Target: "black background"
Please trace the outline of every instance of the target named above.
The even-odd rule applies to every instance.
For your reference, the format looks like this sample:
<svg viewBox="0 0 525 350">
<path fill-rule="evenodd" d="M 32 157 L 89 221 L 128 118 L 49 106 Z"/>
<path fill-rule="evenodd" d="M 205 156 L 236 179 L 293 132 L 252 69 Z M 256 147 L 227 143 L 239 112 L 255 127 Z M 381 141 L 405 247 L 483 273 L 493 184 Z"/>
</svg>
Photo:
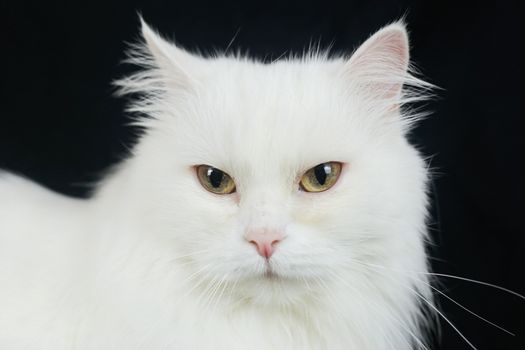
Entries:
<svg viewBox="0 0 525 350">
<path fill-rule="evenodd" d="M 2 2 L 0 16 L 2 99 L 0 113 L 0 167 L 23 174 L 50 188 L 74 196 L 86 196 L 89 182 L 102 170 L 122 157 L 133 142 L 133 129 L 124 125 L 128 120 L 123 112 L 125 100 L 113 98 L 110 82 L 134 68 L 119 63 L 124 57 L 125 41 L 132 42 L 138 37 L 137 9 L 155 27 L 187 48 L 224 49 L 238 31 L 232 47 L 247 49 L 253 56 L 274 58 L 291 50 L 299 52 L 314 39 L 326 46 L 333 42 L 334 51 L 350 52 L 372 32 L 405 14 L 411 34 L 412 57 L 428 80 L 442 88 L 437 99 L 426 106 L 434 114 L 416 128 L 412 137 L 426 155 L 433 156 L 430 164 L 440 172 L 434 181 L 432 232 L 436 245 L 431 252 L 435 271 L 487 281 L 525 294 L 522 254 L 525 249 L 525 207 L 521 202 L 525 194 L 525 184 L 521 170 L 524 146 L 523 127 L 524 57 L 522 50 L 525 40 L 521 22 L 525 13 L 518 3 L 496 1 L 488 5 L 438 1 L 374 1 L 316 2 L 304 1 L 275 3 L 178 1 L 66 2 Z M 452 322 L 480 349 L 525 349 L 525 301 L 497 290 L 465 282 L 443 279 L 444 289 L 452 297 L 473 311 L 517 334 L 512 337 L 483 322 L 441 297 L 441 306 Z M 468 349 L 468 345 L 443 321 L 441 345 L 433 344 L 433 349 Z"/>
</svg>

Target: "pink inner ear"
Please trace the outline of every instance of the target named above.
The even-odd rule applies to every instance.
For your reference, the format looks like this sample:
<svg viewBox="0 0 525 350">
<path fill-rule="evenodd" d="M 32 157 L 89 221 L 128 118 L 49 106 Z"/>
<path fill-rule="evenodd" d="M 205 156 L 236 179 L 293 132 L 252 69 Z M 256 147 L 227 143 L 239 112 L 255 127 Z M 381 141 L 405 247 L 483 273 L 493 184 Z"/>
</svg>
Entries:
<svg viewBox="0 0 525 350">
<path fill-rule="evenodd" d="M 347 63 L 346 66 L 347 73 L 353 83 L 358 83 L 359 89 L 363 89 L 368 93 L 377 98 L 384 99 L 390 99 L 395 97 L 399 97 L 407 72 L 409 59 L 408 42 L 406 31 L 402 25 L 398 24 L 393 24 L 379 31 L 361 45 Z"/>
</svg>

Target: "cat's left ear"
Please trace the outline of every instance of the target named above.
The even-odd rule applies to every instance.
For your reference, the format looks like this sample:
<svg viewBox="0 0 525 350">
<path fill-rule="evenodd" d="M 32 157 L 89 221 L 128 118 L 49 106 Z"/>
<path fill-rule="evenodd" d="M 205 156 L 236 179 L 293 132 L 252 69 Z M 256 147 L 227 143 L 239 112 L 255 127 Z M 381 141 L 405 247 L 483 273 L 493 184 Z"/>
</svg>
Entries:
<svg viewBox="0 0 525 350">
<path fill-rule="evenodd" d="M 363 93 L 372 98 L 384 100 L 398 100 L 401 96 L 402 87 L 408 77 L 409 57 L 409 45 L 407 32 L 405 26 L 402 22 L 397 22 L 384 27 L 373 35 L 360 46 L 346 63 L 344 68 L 345 74 L 359 93 Z"/>
</svg>

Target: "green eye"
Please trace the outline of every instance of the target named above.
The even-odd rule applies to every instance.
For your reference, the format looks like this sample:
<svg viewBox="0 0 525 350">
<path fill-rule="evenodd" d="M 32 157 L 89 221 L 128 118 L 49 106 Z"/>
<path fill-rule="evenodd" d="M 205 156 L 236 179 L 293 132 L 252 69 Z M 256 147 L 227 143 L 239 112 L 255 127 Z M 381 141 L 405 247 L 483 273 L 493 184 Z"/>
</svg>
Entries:
<svg viewBox="0 0 525 350">
<path fill-rule="evenodd" d="M 305 172 L 300 181 L 301 189 L 307 192 L 320 192 L 325 191 L 332 187 L 337 181 L 339 177 L 341 172 L 342 164 L 338 162 L 328 162 L 326 163 L 322 163 L 312 168 Z"/>
<path fill-rule="evenodd" d="M 218 169 L 208 165 L 201 165 L 196 167 L 198 178 L 201 184 L 204 188 L 210 192 L 217 194 L 230 194 L 235 192 L 236 188 L 235 184 L 233 180 L 229 175 L 222 171 Z"/>
</svg>

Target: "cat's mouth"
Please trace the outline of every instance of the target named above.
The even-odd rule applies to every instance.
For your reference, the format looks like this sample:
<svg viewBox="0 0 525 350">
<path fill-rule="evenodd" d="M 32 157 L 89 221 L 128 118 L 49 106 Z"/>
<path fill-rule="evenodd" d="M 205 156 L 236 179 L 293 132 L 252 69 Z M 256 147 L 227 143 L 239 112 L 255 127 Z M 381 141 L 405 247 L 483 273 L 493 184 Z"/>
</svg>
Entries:
<svg viewBox="0 0 525 350">
<path fill-rule="evenodd" d="M 268 266 L 266 269 L 266 270 L 264 273 L 264 278 L 267 279 L 273 280 L 281 278 L 277 273 Z"/>
<path fill-rule="evenodd" d="M 279 280 L 283 279 L 284 276 L 283 276 L 277 272 L 274 266 L 268 261 L 267 261 L 265 265 L 265 268 L 263 274 L 263 278 L 267 280 L 273 280 L 271 281 Z"/>
</svg>

